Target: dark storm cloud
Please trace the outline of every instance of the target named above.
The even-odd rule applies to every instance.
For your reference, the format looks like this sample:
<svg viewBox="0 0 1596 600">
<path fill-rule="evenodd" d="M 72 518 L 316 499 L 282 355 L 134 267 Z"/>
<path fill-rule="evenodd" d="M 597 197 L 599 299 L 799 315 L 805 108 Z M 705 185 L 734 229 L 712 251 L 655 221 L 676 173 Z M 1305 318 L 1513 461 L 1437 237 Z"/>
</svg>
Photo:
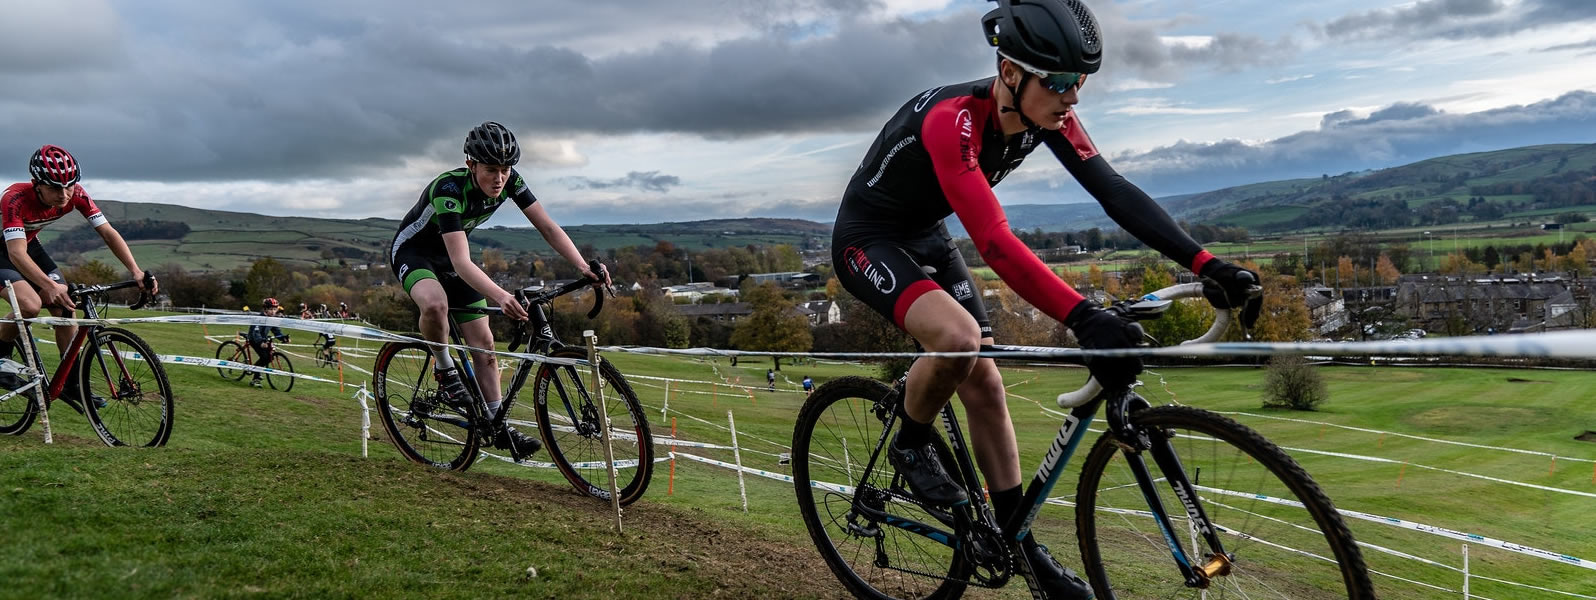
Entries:
<svg viewBox="0 0 1596 600">
<path fill-rule="evenodd" d="M 1500 37 L 1539 27 L 1596 19 L 1596 3 L 1589 0 L 1528 0 L 1515 4 L 1500 0 L 1422 0 L 1400 8 L 1376 10 L 1345 16 L 1317 26 L 1318 31 L 1331 38 L 1380 40 L 1437 38 L 1462 39 Z"/>
<path fill-rule="evenodd" d="M 670 175 L 662 175 L 657 171 L 640 172 L 634 171 L 623 177 L 605 180 L 586 177 L 571 177 L 561 178 L 560 181 L 567 184 L 571 190 L 582 189 L 590 189 L 597 190 L 619 188 L 632 188 L 644 191 L 661 192 L 667 192 L 669 188 L 679 186 L 681 181 L 678 177 Z"/>
<path fill-rule="evenodd" d="M 1437 156 L 1549 143 L 1591 143 L 1590 132 L 1596 130 L 1596 93 L 1578 90 L 1547 101 L 1465 114 L 1446 113 L 1424 104 L 1397 103 L 1361 119 L 1343 112 L 1324 116 L 1319 130 L 1306 131 L 1258 144 L 1229 140 L 1210 143 L 1183 142 L 1145 152 L 1115 156 L 1110 161 L 1133 181 L 1156 196 L 1204 191 L 1248 183 L 1395 166 Z"/>
<path fill-rule="evenodd" d="M 871 132 L 890 111 L 929 86 L 982 77 L 993 71 L 993 51 L 980 41 L 979 17 L 986 3 L 973 3 L 926 20 L 864 18 L 877 3 L 857 0 L 711 0 L 572 2 L 495 0 L 460 6 L 414 0 L 388 1 L 229 3 L 164 1 L 59 0 L 93 26 L 94 37 L 71 46 L 82 53 L 24 60 L 12 49 L 24 36 L 0 43 L 0 72 L 9 76 L 0 93 L 0 157 L 24 155 L 44 142 L 62 145 L 77 154 L 89 177 L 171 181 L 343 179 L 376 173 L 418 156 L 454 161 L 465 130 L 482 120 L 500 120 L 528 140 L 583 134 L 674 132 L 717 138 L 837 131 Z M 1166 47 L 1152 26 L 1127 21 L 1105 8 L 1103 26 L 1111 54 L 1123 55 L 1103 77 L 1177 78 L 1195 64 L 1231 67 L 1259 60 L 1277 46 L 1252 37 L 1225 34 L 1200 47 Z M 9 31 L 49 31 L 53 21 L 30 8 L 0 11 Z"/>
</svg>

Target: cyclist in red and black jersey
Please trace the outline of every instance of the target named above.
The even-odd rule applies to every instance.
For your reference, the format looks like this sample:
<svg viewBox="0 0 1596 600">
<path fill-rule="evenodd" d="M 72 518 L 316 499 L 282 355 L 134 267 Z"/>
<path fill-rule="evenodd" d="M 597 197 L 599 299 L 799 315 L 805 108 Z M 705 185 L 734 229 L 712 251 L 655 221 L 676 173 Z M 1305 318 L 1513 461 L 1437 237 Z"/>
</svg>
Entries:
<svg viewBox="0 0 1596 600">
<path fill-rule="evenodd" d="M 37 236 L 42 228 L 74 211 L 81 213 L 143 290 L 145 272 L 140 269 L 127 244 L 80 185 L 81 173 L 76 159 L 65 150 L 53 145 L 45 145 L 33 153 L 29 162 L 31 181 L 10 185 L 0 196 L 0 225 L 3 229 L 6 252 L 0 253 L 0 280 L 29 283 L 14 286 L 17 304 L 9 318 L 15 318 L 17 312 L 28 318 L 35 317 L 45 305 L 57 316 L 70 317 L 75 308 L 60 270 L 38 241 Z M 0 358 L 10 357 L 19 331 L 14 322 L 0 323 Z M 55 326 L 55 336 L 61 351 L 67 349 L 76 331 L 74 326 Z M 65 390 L 76 395 L 77 376 L 68 376 Z M 159 290 L 152 277 L 149 292 L 153 294 Z"/>
<path fill-rule="evenodd" d="M 1062 281 L 1013 234 L 992 189 L 1040 144 L 1045 146 L 1120 226 L 1157 251 L 1215 283 L 1209 300 L 1222 307 L 1247 305 L 1242 318 L 1249 327 L 1258 310 L 1245 291 L 1258 282 L 1257 274 L 1216 258 L 1188 236 L 1151 198 L 1116 172 L 1097 151 L 1073 109 L 1087 76 L 1100 68 L 1102 43 L 1094 16 L 1079 0 L 999 0 L 999 6 L 982 19 L 988 42 L 997 48 L 997 77 L 934 88 L 910 99 L 886 124 L 846 188 L 834 228 L 833 257 L 839 282 L 851 293 L 899 326 L 932 352 L 969 352 L 994 341 L 980 294 L 958 249 L 952 243 L 942 219 L 957 214 L 981 255 L 1004 282 L 1037 308 L 1070 327 L 1084 349 L 1123 348 L 1140 343 L 1140 329 L 1087 299 Z M 1016 442 L 999 371 L 991 359 L 921 358 L 910 369 L 905 404 L 906 419 L 887 454 L 918 497 L 935 504 L 954 505 L 967 501 L 968 495 L 946 472 L 934 450 L 932 420 L 956 391 L 966 408 L 974 451 L 1001 523 L 1022 507 Z M 1024 541 L 1028 559 L 1052 598 L 1091 599 L 1091 588 L 1028 535 Z M 1093 359 L 1088 368 L 1106 388 L 1131 386 L 1142 367 L 1139 358 Z"/>
</svg>

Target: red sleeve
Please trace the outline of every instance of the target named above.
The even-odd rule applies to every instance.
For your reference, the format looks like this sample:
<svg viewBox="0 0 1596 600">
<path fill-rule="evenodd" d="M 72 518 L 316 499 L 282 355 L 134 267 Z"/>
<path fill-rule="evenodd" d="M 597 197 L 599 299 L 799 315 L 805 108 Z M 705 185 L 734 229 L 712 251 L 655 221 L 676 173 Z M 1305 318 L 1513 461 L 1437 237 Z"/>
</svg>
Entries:
<svg viewBox="0 0 1596 600">
<path fill-rule="evenodd" d="M 943 193 L 968 232 L 981 256 L 1003 281 L 1034 306 L 1061 322 L 1084 297 L 1060 279 L 1013 234 L 999 203 L 979 166 L 980 129 L 985 127 L 991 109 L 977 105 L 972 97 L 947 99 L 932 108 L 923 121 L 921 135 Z"/>
<path fill-rule="evenodd" d="M 3 229 L 3 238 L 6 240 L 26 238 L 25 224 L 21 212 L 21 203 L 24 199 L 22 193 L 14 189 L 7 189 L 0 197 L 0 229 Z"/>
<path fill-rule="evenodd" d="M 74 194 L 71 201 L 71 205 L 87 219 L 92 227 L 96 227 L 108 223 L 101 211 L 83 189 L 81 185 L 77 185 L 74 190 Z"/>
</svg>

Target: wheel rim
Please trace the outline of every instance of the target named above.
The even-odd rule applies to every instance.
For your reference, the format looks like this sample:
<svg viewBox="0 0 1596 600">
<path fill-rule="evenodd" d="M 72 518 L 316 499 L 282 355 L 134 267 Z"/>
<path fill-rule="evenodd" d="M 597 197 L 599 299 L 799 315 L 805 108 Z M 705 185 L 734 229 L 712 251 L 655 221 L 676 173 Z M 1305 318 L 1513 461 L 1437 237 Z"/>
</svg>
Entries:
<svg viewBox="0 0 1596 600">
<path fill-rule="evenodd" d="M 383 421 L 396 446 L 409 460 L 443 468 L 463 468 L 469 466 L 468 458 L 474 451 L 474 433 L 460 424 L 470 422 L 467 415 L 436 402 L 437 386 L 431 375 L 431 352 L 424 347 L 405 346 L 384 354 L 375 388 Z"/>
<path fill-rule="evenodd" d="M 872 412 L 873 402 L 856 397 L 832 398 L 817 396 L 810 400 L 824 405 L 813 418 L 807 439 L 795 440 L 795 478 L 812 484 L 798 486 L 800 506 L 809 521 L 810 532 L 835 571 L 841 569 L 854 586 L 868 586 L 868 594 L 905 598 L 924 598 L 948 583 L 939 577 L 961 570 L 955 550 L 929 538 L 873 520 L 853 511 L 853 494 L 858 494 L 870 508 L 896 518 L 930 524 L 945 532 L 949 530 L 918 506 L 889 493 L 894 472 L 881 456 L 867 481 L 859 482 L 885 424 Z M 886 555 L 887 567 L 877 565 L 878 538 Z"/>
<path fill-rule="evenodd" d="M 515 419 L 516 411 L 512 410 L 510 424 L 522 428 L 538 427 L 549 445 L 548 454 L 577 489 L 601 499 L 609 499 L 608 473 L 605 463 L 597 398 L 590 393 L 591 377 L 588 370 L 567 366 L 546 365 L 540 368 L 534 391 L 537 415 L 547 415 L 536 423 Z M 613 368 L 605 368 L 607 421 L 610 426 L 612 448 L 616 464 L 616 486 L 623 503 L 629 503 L 640 495 L 651 471 L 652 450 L 644 419 L 624 394 L 620 393 Z"/>
<path fill-rule="evenodd" d="M 97 346 L 98 352 L 87 352 L 82 369 L 87 371 L 85 384 L 81 388 L 85 395 L 84 406 L 97 426 L 101 437 L 113 445 L 156 446 L 163 445 L 170 430 L 171 410 L 171 391 L 158 362 L 133 358 L 134 353 L 145 358 L 154 355 L 147 347 L 133 342 L 118 332 L 102 334 Z M 96 397 L 105 400 L 105 407 L 97 407 Z"/>
</svg>

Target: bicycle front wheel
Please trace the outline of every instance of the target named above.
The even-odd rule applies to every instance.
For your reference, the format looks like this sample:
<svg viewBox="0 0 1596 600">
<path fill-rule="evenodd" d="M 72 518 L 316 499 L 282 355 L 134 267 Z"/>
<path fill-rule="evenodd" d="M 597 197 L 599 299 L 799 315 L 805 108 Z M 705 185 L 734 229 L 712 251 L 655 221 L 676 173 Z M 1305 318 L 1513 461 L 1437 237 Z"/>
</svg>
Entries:
<svg viewBox="0 0 1596 600">
<path fill-rule="evenodd" d="M 432 373 L 432 353 L 429 347 L 419 342 L 385 344 L 379 353 L 374 369 L 373 382 L 378 414 L 395 447 L 410 461 L 439 468 L 463 471 L 475 462 L 480 452 L 480 442 L 476 427 L 471 426 L 479 417 L 475 401 L 462 408 L 445 404 Z"/>
<path fill-rule="evenodd" d="M 283 372 L 288 374 L 277 374 L 267 373 L 265 377 L 272 388 L 286 392 L 290 391 L 294 385 L 296 378 L 291 375 L 295 372 L 290 359 L 283 353 L 274 351 L 268 367 L 274 370 Z"/>
<path fill-rule="evenodd" d="M 98 331 L 86 351 L 79 369 L 79 382 L 87 415 L 97 434 L 107 445 L 157 447 L 165 445 L 171 432 L 174 406 L 172 389 L 159 358 L 142 339 L 129 331 L 116 328 L 103 328 Z"/>
<path fill-rule="evenodd" d="M 219 344 L 215 355 L 216 359 L 242 364 L 251 364 L 248 348 L 234 341 L 226 341 Z M 220 366 L 216 368 L 222 378 L 232 380 L 241 380 L 248 371 L 234 367 Z"/>
<path fill-rule="evenodd" d="M 800 512 L 811 537 L 830 569 L 856 597 L 873 599 L 958 598 L 963 592 L 970 573 L 962 554 L 936 539 L 953 535 L 919 505 L 893 492 L 895 472 L 879 449 L 890 408 L 877 410 L 877 402 L 892 394 L 891 388 L 877 381 L 861 377 L 844 377 L 824 384 L 808 397 L 798 416 L 792 446 L 792 471 Z M 864 469 L 873 459 L 874 464 L 867 478 Z"/>
<path fill-rule="evenodd" d="M 608 475 L 602 443 L 603 427 L 609 426 L 616 471 L 616 483 L 620 504 L 627 505 L 642 497 L 651 477 L 654 453 L 651 433 L 640 402 L 619 371 L 609 361 L 601 360 L 600 372 L 605 384 L 607 414 L 601 415 L 597 396 L 592 394 L 590 368 L 546 363 L 540 365 L 533 383 L 533 400 L 539 429 L 551 458 L 571 484 L 580 492 L 605 500 L 610 500 Z M 548 356 L 563 359 L 586 359 L 586 353 L 579 348 L 561 348 Z"/>
<path fill-rule="evenodd" d="M 1197 495 L 1195 499 L 1216 529 L 1229 561 L 1228 572 L 1211 577 L 1206 590 L 1188 587 L 1175 565 L 1170 543 L 1178 544 L 1194 564 L 1213 563 L 1216 557 L 1150 454 L 1143 452 L 1158 497 L 1175 529 L 1167 537 L 1150 513 L 1149 504 L 1123 456 L 1123 448 L 1110 433 L 1100 437 L 1084 463 L 1078 489 L 1076 515 L 1081 554 L 1098 600 L 1135 598 L 1370 599 L 1375 597 L 1359 548 L 1328 497 L 1294 460 L 1258 433 L 1226 417 L 1193 407 L 1159 406 L 1133 413 L 1131 421 L 1144 431 L 1164 432 Z"/>
</svg>

